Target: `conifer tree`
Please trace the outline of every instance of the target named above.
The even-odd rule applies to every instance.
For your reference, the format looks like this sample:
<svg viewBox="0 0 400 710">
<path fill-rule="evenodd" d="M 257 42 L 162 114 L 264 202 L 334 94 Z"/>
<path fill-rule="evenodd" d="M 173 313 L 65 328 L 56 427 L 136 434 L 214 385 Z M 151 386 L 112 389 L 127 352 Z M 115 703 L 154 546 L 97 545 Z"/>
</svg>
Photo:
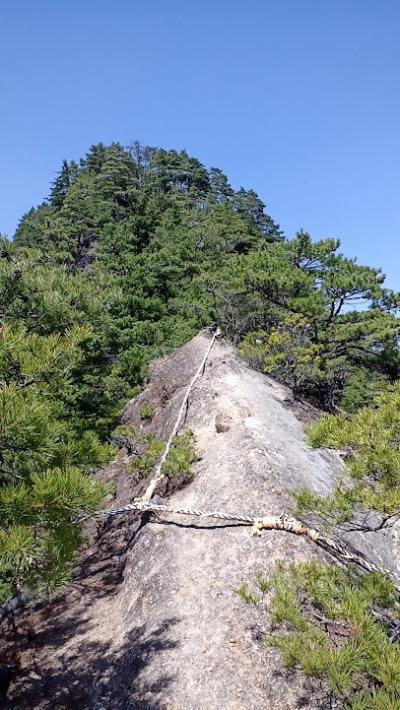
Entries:
<svg viewBox="0 0 400 710">
<path fill-rule="evenodd" d="M 383 273 L 340 255 L 340 242 L 330 238 L 315 243 L 305 231 L 287 241 L 254 190 L 234 190 L 221 170 L 206 167 L 183 151 L 144 147 L 136 143 L 125 150 L 118 142 L 109 145 L 94 144 L 80 163 L 64 161 L 45 202 L 22 217 L 13 243 L 0 239 L 0 374 L 2 381 L 0 439 L 0 516 L 4 529 L 0 542 L 0 582 L 5 596 L 23 585 L 49 588 L 64 580 L 80 541 L 79 527 L 72 520 L 77 511 L 98 505 L 103 491 L 88 471 L 113 456 L 107 440 L 127 400 L 143 384 L 150 360 L 184 343 L 201 328 L 218 324 L 254 365 L 294 387 L 295 395 L 305 397 L 331 411 L 342 407 L 352 413 L 369 404 L 400 375 L 398 294 L 385 289 Z M 22 555 L 13 566 L 12 556 L 20 545 Z"/>
</svg>

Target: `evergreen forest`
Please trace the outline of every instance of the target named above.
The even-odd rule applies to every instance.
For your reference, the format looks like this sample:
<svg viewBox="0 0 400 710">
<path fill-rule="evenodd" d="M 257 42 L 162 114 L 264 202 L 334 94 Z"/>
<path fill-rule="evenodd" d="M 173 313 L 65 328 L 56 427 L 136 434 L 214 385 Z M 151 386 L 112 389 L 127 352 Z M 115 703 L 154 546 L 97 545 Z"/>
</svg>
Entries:
<svg viewBox="0 0 400 710">
<path fill-rule="evenodd" d="M 117 454 L 116 437 L 111 438 L 125 404 L 145 384 L 149 362 L 190 340 L 201 328 L 218 327 L 251 365 L 290 386 L 297 398 L 307 400 L 328 414 L 312 435 L 315 443 L 352 446 L 352 473 L 358 482 L 351 492 L 322 503 L 299 493 L 300 503 L 348 519 L 360 496 L 364 504 L 391 514 L 399 509 L 400 467 L 398 448 L 398 380 L 400 373 L 399 318 L 400 295 L 387 288 L 381 270 L 342 255 L 337 238 L 316 241 L 304 230 L 289 240 L 253 189 L 234 189 L 220 168 L 207 168 L 184 151 L 101 143 L 92 146 L 79 162 L 64 161 L 44 202 L 23 215 L 13 239 L 0 238 L 0 383 L 0 598 L 2 602 L 27 587 L 47 594 L 65 583 L 83 537 L 75 515 L 98 508 L 106 492 L 93 473 Z M 368 476 L 374 473 L 380 487 L 374 496 Z M 376 447 L 370 436 L 371 428 L 388 436 L 377 436 Z"/>
</svg>

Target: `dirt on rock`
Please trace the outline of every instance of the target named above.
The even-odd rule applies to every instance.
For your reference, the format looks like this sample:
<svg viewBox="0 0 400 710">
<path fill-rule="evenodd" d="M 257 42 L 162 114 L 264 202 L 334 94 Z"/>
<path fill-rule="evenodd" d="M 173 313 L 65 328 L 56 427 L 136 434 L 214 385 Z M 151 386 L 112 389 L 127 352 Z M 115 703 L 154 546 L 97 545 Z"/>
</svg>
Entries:
<svg viewBox="0 0 400 710">
<path fill-rule="evenodd" d="M 323 687 L 295 671 L 284 671 L 277 650 L 263 644 L 262 634 L 268 631 L 268 621 L 263 611 L 244 604 L 235 591 L 242 582 L 253 582 L 257 571 L 270 576 L 278 560 L 298 561 L 323 555 L 310 541 L 284 532 L 270 531 L 254 539 L 245 525 L 180 516 L 132 513 L 89 525 L 89 543 L 67 589 L 52 600 L 17 615 L 20 670 L 10 687 L 8 708 L 63 708 L 177 710 L 260 710 L 329 707 Z M 184 426 L 193 430 L 199 454 L 193 482 L 176 491 L 172 482 L 156 491 L 173 506 L 218 509 L 248 514 L 277 513 L 291 508 L 290 491 L 303 485 L 325 494 L 343 469 L 341 458 L 332 452 L 311 450 L 305 442 L 303 425 L 296 413 L 289 390 L 238 361 L 231 346 L 218 340 L 190 395 Z M 182 348 L 154 364 L 147 389 L 126 407 L 123 421 L 167 440 L 187 387 L 209 344 L 209 335 L 203 332 Z M 127 472 L 127 454 L 123 454 L 100 475 L 116 483 L 116 497 L 108 505 L 124 504 L 140 493 Z M 394 532 L 380 531 L 365 548 L 376 562 L 394 566 Z M 152 421 L 140 419 L 140 407 L 145 402 L 156 408 Z M 306 408 L 301 408 L 301 418 L 307 418 Z"/>
</svg>

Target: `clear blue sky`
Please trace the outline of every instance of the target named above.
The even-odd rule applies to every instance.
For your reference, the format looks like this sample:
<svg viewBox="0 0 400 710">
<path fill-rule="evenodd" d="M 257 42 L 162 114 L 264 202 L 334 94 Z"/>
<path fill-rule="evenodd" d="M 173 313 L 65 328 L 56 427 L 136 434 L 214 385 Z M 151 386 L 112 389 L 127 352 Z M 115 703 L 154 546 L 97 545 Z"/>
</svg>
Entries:
<svg viewBox="0 0 400 710">
<path fill-rule="evenodd" d="M 396 0 L 191 0 L 2 0 L 0 11 L 0 159 L 0 230 L 11 235 L 21 214 L 43 199 L 62 159 L 80 158 L 92 143 L 118 141 L 125 144 L 137 139 L 146 144 L 185 149 L 209 166 L 221 167 L 234 185 L 255 189 L 266 202 L 269 211 L 290 237 L 299 227 L 309 230 L 314 238 L 333 236 L 341 238 L 345 254 L 358 256 L 359 262 L 383 267 L 391 287 L 400 287 L 400 3 Z"/>
</svg>

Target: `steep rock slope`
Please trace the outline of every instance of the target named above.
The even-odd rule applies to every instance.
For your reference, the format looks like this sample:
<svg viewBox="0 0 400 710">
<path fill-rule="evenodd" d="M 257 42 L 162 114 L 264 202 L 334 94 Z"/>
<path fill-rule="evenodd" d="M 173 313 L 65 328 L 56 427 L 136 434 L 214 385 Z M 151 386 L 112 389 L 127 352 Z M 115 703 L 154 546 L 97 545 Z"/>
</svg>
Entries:
<svg viewBox="0 0 400 710">
<path fill-rule="evenodd" d="M 99 540 L 93 542 L 92 553 L 105 548 L 100 567 L 110 575 L 118 568 L 122 573 L 104 583 L 96 569 L 83 565 L 79 573 L 88 583 L 83 592 L 73 587 L 41 612 L 42 644 L 36 640 L 36 666 L 51 653 L 47 674 L 37 682 L 34 697 L 28 670 L 25 679 L 16 684 L 12 694 L 14 706 L 49 708 L 57 696 L 57 707 L 118 708 L 140 708 L 174 710 L 253 710 L 325 707 L 324 691 L 298 673 L 284 672 L 277 650 L 263 646 L 259 629 L 267 630 L 267 620 L 258 611 L 243 604 L 234 591 L 243 581 L 253 581 L 257 570 L 269 575 L 278 559 L 297 561 L 322 555 L 308 540 L 278 531 L 265 532 L 261 538 L 249 537 L 249 528 L 238 524 L 167 515 L 142 517 L 142 525 L 135 514 L 104 524 Z M 303 427 L 288 390 L 238 361 L 231 346 L 217 340 L 202 374 L 191 393 L 183 427 L 193 430 L 199 452 L 193 482 L 168 496 L 168 486 L 159 488 L 173 506 L 212 508 L 251 514 L 274 513 L 290 509 L 290 491 L 302 485 L 327 493 L 343 466 L 339 456 L 328 451 L 313 451 L 305 444 Z M 201 333 L 183 348 L 154 364 L 148 388 L 126 408 L 124 420 L 166 439 L 173 426 L 186 387 L 208 347 L 209 334 Z M 392 533 L 385 532 L 355 539 L 377 562 L 393 566 Z M 117 482 L 116 504 L 129 502 L 133 490 L 122 457 L 103 474 Z M 157 413 L 149 424 L 140 420 L 140 407 L 144 402 L 153 404 Z M 71 621 L 52 641 L 60 615 Z"/>
</svg>

